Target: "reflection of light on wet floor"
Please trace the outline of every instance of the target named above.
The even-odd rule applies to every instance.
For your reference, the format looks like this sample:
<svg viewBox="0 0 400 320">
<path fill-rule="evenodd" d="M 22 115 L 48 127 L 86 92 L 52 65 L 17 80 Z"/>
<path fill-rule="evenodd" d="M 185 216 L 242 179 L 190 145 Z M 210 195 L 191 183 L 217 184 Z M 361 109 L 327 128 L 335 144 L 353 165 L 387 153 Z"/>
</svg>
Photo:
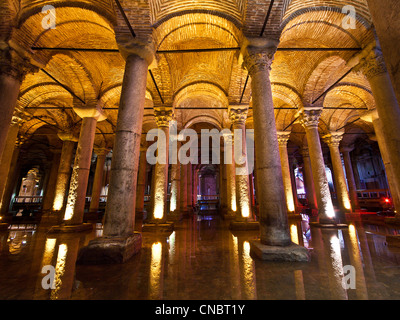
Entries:
<svg viewBox="0 0 400 320">
<path fill-rule="evenodd" d="M 161 293 L 161 271 L 162 249 L 162 244 L 161 242 L 157 242 L 152 244 L 151 250 L 151 254 L 150 277 L 150 299 L 158 299 Z"/>
<path fill-rule="evenodd" d="M 243 281 L 244 285 L 245 297 L 247 299 L 256 299 L 257 297 L 256 291 L 255 270 L 255 265 L 253 260 L 250 255 L 250 244 L 248 241 L 244 241 L 243 244 L 242 260 L 243 262 Z"/>
<path fill-rule="evenodd" d="M 66 244 L 60 244 L 58 248 L 58 252 L 56 265 L 55 270 L 55 288 L 51 293 L 51 299 L 57 299 L 59 298 L 58 293 L 60 290 L 62 286 L 62 278 L 65 272 L 67 253 L 68 252 L 68 248 Z"/>
</svg>

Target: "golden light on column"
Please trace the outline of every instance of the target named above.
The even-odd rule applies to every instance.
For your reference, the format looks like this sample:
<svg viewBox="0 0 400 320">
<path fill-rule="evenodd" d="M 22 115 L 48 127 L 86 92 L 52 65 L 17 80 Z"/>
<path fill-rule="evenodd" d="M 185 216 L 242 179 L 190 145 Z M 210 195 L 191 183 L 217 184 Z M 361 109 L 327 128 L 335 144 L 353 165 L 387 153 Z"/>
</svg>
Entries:
<svg viewBox="0 0 400 320">
<path fill-rule="evenodd" d="M 294 224 L 293 223 L 290 227 L 290 231 L 291 241 L 296 244 L 299 244 L 298 234 L 298 230 L 296 225 Z"/>
</svg>

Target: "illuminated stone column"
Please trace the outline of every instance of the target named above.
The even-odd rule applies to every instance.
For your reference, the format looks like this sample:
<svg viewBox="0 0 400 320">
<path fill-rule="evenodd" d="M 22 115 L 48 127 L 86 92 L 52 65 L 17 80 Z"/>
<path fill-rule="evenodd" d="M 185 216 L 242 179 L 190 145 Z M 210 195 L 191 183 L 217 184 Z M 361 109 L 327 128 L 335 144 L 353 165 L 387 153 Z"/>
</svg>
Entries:
<svg viewBox="0 0 400 320">
<path fill-rule="evenodd" d="M 187 181 L 188 164 L 184 165 L 185 164 L 180 164 L 180 203 L 179 201 L 180 209 L 180 214 L 182 215 L 186 215 L 188 214 L 187 210 L 188 204 Z"/>
<path fill-rule="evenodd" d="M 54 227 L 53 231 L 67 232 L 90 228 L 93 226 L 90 224 L 83 224 L 84 212 L 89 174 L 90 170 L 97 122 L 105 119 L 100 106 L 95 107 L 97 108 L 74 108 L 75 112 L 82 118 L 82 122 L 74 163 L 70 184 L 69 192 L 64 216 L 63 225 L 59 228 Z"/>
<path fill-rule="evenodd" d="M 365 121 L 373 124 L 376 139 L 378 143 L 383 163 L 384 163 L 386 175 L 388 182 L 393 201 L 393 205 L 398 213 L 400 210 L 400 195 L 398 187 L 396 183 L 396 179 L 394 175 L 394 172 L 392 164 L 390 160 L 386 142 L 384 136 L 382 124 L 378 114 L 377 109 L 373 109 L 368 111 L 361 115 L 361 119 Z M 400 220 L 400 215 L 396 213 L 396 218 Z"/>
<path fill-rule="evenodd" d="M 231 154 L 230 159 L 229 155 L 224 155 L 229 158 L 229 160 L 224 162 L 226 173 L 226 184 L 227 208 L 226 213 L 224 217 L 226 219 L 234 219 L 236 216 L 237 207 L 236 196 L 236 176 L 235 167 L 234 152 L 233 133 L 224 133 L 224 141 L 225 145 L 224 150 L 225 153 L 230 152 Z"/>
<path fill-rule="evenodd" d="M 135 215 L 136 219 L 140 218 L 141 220 L 143 217 L 143 215 L 145 211 L 144 207 L 144 203 L 145 191 L 147 180 L 146 178 L 147 174 L 147 163 L 146 154 L 147 148 L 144 147 L 140 147 L 139 167 L 138 171 L 138 175 L 136 195 L 136 206 L 135 210 L 136 214 Z"/>
<path fill-rule="evenodd" d="M 60 162 L 61 156 L 61 150 L 59 149 L 55 149 L 57 150 L 52 150 L 53 156 L 52 163 L 49 169 L 49 176 L 45 190 L 45 191 L 42 203 L 42 218 L 47 215 L 51 214 L 52 205 L 54 200 L 55 189 L 58 175 L 58 170 Z"/>
<path fill-rule="evenodd" d="M 358 200 L 357 191 L 354 175 L 353 169 L 351 161 L 350 152 L 354 149 L 347 147 L 343 147 L 339 150 L 342 152 L 343 160 L 345 168 L 346 176 L 349 192 L 350 199 L 353 210 L 359 209 L 360 208 Z"/>
<path fill-rule="evenodd" d="M 3 197 L 6 187 L 7 183 L 9 183 L 8 177 L 15 147 L 15 143 L 16 143 L 20 126 L 22 120 L 18 116 L 14 115 L 9 129 L 2 158 L 0 158 L 0 213 L 3 206 L 3 202 L 7 202 Z"/>
<path fill-rule="evenodd" d="M 27 52 L 17 45 L 8 45 L 3 41 L 0 51 L 0 104 L 1 108 L 0 117 L 0 158 L 1 160 L 6 143 L 9 128 L 12 121 L 14 110 L 16 106 L 21 84 L 27 74 L 39 71 L 39 64 L 31 58 Z"/>
<path fill-rule="evenodd" d="M 339 203 L 340 208 L 342 212 L 351 212 L 352 210 L 351 204 L 348 191 L 347 186 L 345 175 L 343 168 L 341 157 L 339 149 L 340 143 L 343 138 L 343 132 L 332 132 L 323 137 L 323 141 L 328 145 L 330 152 L 331 159 L 333 168 L 334 179 L 336 192 Z"/>
<path fill-rule="evenodd" d="M 381 124 L 383 140 L 380 144 L 384 144 L 387 152 L 388 159 L 391 164 L 393 180 L 396 190 L 400 190 L 400 124 L 400 109 L 382 53 L 380 47 L 375 43 L 371 43 L 358 55 L 353 58 L 348 64 L 352 66 L 358 62 L 354 69 L 361 71 L 366 77 L 370 84 L 372 93 L 374 97 L 377 111 Z"/>
<path fill-rule="evenodd" d="M 308 147 L 303 146 L 302 150 L 303 168 L 303 175 L 306 192 L 306 198 L 308 202 L 310 209 L 318 209 L 318 205 L 317 203 L 314 185 L 312 173 L 310 157 Z"/>
<path fill-rule="evenodd" d="M 170 219 L 175 220 L 180 220 L 181 216 L 180 196 L 181 186 L 181 166 L 178 160 L 178 163 L 175 163 L 171 165 L 171 180 L 170 203 Z M 179 151 L 179 146 L 180 144 L 178 141 L 177 145 Z"/>
<path fill-rule="evenodd" d="M 193 174 L 192 165 L 190 162 L 187 166 L 188 171 L 187 172 L 187 208 L 188 214 L 194 213 L 193 212 L 193 197 L 192 193 L 193 179 Z"/>
<path fill-rule="evenodd" d="M 237 207 L 235 221 L 245 221 L 251 217 L 251 212 L 250 191 L 248 169 L 247 163 L 246 130 L 245 126 L 247 115 L 247 108 L 236 108 L 230 107 L 229 115 L 234 133 L 234 170 L 233 174 L 235 178 L 235 187 Z"/>
<path fill-rule="evenodd" d="M 299 114 L 299 119 L 304 128 L 305 128 L 308 148 L 310 157 L 312 173 L 315 191 L 318 207 L 319 214 L 318 215 L 320 224 L 336 224 L 335 219 L 335 213 L 329 188 L 325 167 L 318 128 L 319 119 L 323 109 L 315 108 L 303 108 Z"/>
<path fill-rule="evenodd" d="M 282 169 L 282 173 L 284 186 L 287 209 L 288 209 L 288 214 L 295 214 L 295 204 L 293 194 L 292 182 L 291 178 L 288 153 L 287 148 L 287 144 L 290 137 L 290 132 L 277 132 L 278 139 L 280 156 Z"/>
<path fill-rule="evenodd" d="M 106 148 L 95 148 L 94 151 L 97 156 L 95 173 L 93 183 L 89 213 L 97 213 L 99 209 L 100 198 L 103 185 L 103 177 L 106 157 L 110 150 Z"/>
<path fill-rule="evenodd" d="M 168 175 L 169 147 L 169 132 L 170 122 L 172 119 L 172 109 L 162 108 L 156 108 L 154 111 L 155 118 L 158 128 L 160 134 L 157 141 L 157 163 L 155 163 L 153 184 L 151 190 L 151 211 L 147 218 L 150 223 L 158 223 L 165 222 L 167 218 L 167 197 Z"/>
<path fill-rule="evenodd" d="M 63 142 L 61 153 L 61 157 L 59 166 L 57 179 L 55 189 L 54 198 L 53 202 L 52 207 L 53 214 L 55 218 L 55 224 L 59 220 L 61 220 L 60 212 L 62 211 L 65 205 L 70 179 L 72 168 L 72 161 L 74 154 L 76 143 L 79 139 L 71 133 L 59 132 L 58 136 Z"/>
<path fill-rule="evenodd" d="M 258 39 L 246 39 L 242 49 L 242 53 L 244 57 L 244 66 L 248 71 L 251 78 L 255 145 L 257 185 L 257 199 L 259 206 L 260 241 L 251 241 L 251 251 L 261 259 L 272 260 L 308 261 L 309 257 L 308 252 L 305 248 L 295 245 L 291 241 L 287 212 L 279 150 L 270 77 L 270 70 L 278 43 L 272 40 L 256 38 Z"/>
<path fill-rule="evenodd" d="M 141 249 L 142 240 L 141 234 L 134 231 L 135 225 L 135 210 L 137 178 L 144 109 L 146 100 L 146 86 L 149 67 L 154 59 L 155 48 L 153 42 L 116 36 L 120 51 L 126 62 L 118 113 L 118 117 L 113 150 L 113 156 L 111 166 L 111 174 L 106 208 L 103 231 L 103 236 L 89 242 L 88 246 L 82 248 L 78 256 L 78 263 L 119 263 L 124 262 Z"/>
</svg>

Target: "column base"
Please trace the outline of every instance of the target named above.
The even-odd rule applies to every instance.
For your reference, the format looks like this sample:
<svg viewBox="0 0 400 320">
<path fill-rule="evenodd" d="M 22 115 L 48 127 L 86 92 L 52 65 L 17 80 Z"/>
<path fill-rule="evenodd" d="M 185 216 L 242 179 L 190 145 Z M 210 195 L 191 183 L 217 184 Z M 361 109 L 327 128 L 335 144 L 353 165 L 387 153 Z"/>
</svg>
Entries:
<svg viewBox="0 0 400 320">
<path fill-rule="evenodd" d="M 169 214 L 168 215 L 168 219 L 175 222 L 176 221 L 181 221 L 183 219 L 183 215 L 179 212 L 173 212 Z"/>
<path fill-rule="evenodd" d="M 288 213 L 288 219 L 293 220 L 302 220 L 302 218 L 300 214 L 292 213 Z"/>
<path fill-rule="evenodd" d="M 60 225 L 62 222 L 61 216 L 60 212 L 53 211 L 43 212 L 39 225 L 39 229 L 41 227 L 49 228 L 56 225 Z"/>
<path fill-rule="evenodd" d="M 124 263 L 141 250 L 142 244 L 142 237 L 140 233 L 134 231 L 133 235 L 125 237 L 100 237 L 90 241 L 88 245 L 80 249 L 77 260 L 77 264 L 85 265 L 92 264 L 113 264 Z"/>
<path fill-rule="evenodd" d="M 236 213 L 234 212 L 228 212 L 230 211 L 227 212 L 222 216 L 224 220 L 232 220 L 236 219 Z"/>
<path fill-rule="evenodd" d="M 9 227 L 9 224 L 7 223 L 0 223 L 0 231 L 7 231 Z"/>
<path fill-rule="evenodd" d="M 240 231 L 241 230 L 245 231 L 250 230 L 259 230 L 259 222 L 257 221 L 231 221 L 229 226 L 230 230 Z"/>
<path fill-rule="evenodd" d="M 310 255 L 308 249 L 302 246 L 293 243 L 288 246 L 271 246 L 262 244 L 259 240 L 250 240 L 250 253 L 252 254 L 261 260 L 266 261 L 277 261 L 300 262 L 310 262 Z"/>
<path fill-rule="evenodd" d="M 93 224 L 91 223 L 81 223 L 83 224 L 71 225 L 64 225 L 64 224 L 51 227 L 48 233 L 72 233 L 79 232 L 92 231 L 93 227 Z"/>
<path fill-rule="evenodd" d="M 150 221 L 147 223 L 142 225 L 142 232 L 172 232 L 174 229 L 174 222 L 164 221 L 166 222 L 160 222 Z"/>
</svg>

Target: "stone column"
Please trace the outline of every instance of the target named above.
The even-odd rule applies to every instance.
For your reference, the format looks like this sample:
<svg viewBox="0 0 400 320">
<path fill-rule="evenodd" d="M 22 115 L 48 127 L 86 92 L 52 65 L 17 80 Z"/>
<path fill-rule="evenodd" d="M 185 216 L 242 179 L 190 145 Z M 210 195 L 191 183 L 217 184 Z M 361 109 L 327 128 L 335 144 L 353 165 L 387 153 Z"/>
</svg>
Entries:
<svg viewBox="0 0 400 320">
<path fill-rule="evenodd" d="M 61 151 L 62 150 L 58 149 L 56 150 L 52 150 L 53 156 L 52 163 L 50 169 L 48 181 L 45 189 L 45 193 L 42 204 L 42 218 L 47 216 L 49 215 L 51 211 L 54 198 L 55 190 L 58 174 L 58 170 L 61 158 Z"/>
<path fill-rule="evenodd" d="M 106 157 L 110 150 L 106 148 L 95 148 L 94 151 L 97 155 L 96 166 L 91 197 L 91 200 L 89 210 L 89 214 L 95 214 L 98 212 L 101 193 L 103 185 L 103 179 L 104 169 Z"/>
<path fill-rule="evenodd" d="M 358 55 L 347 63 L 351 66 L 359 62 L 354 69 L 362 72 L 366 77 L 370 84 L 372 93 L 375 100 L 377 112 L 382 125 L 382 134 L 384 143 L 387 151 L 387 155 L 392 167 L 394 183 L 396 187 L 396 190 L 400 190 L 400 132 L 399 128 L 400 118 L 400 109 L 391 81 L 390 76 L 387 70 L 381 50 L 376 43 L 371 43 Z"/>
<path fill-rule="evenodd" d="M 187 208 L 188 214 L 192 214 L 193 212 L 193 197 L 192 193 L 193 179 L 192 172 L 193 172 L 191 163 L 188 163 L 187 168 L 188 169 L 187 174 Z"/>
<path fill-rule="evenodd" d="M 181 166 L 178 160 L 178 163 L 173 163 L 171 166 L 171 180 L 170 203 L 170 218 L 173 220 L 180 220 L 181 218 L 181 205 L 180 207 L 181 202 L 181 198 L 180 194 L 181 190 Z M 177 143 L 178 149 L 179 151 L 179 147 L 180 143 L 178 141 Z"/>
<path fill-rule="evenodd" d="M 33 64 L 39 64 L 30 57 L 27 52 L 22 52 L 20 47 L 16 45 L 14 47 L 10 47 L 4 41 L 0 50 L 0 104 L 1 108 L 0 117 L 0 158 L 1 160 L 6 143 L 7 136 L 17 102 L 21 84 L 27 74 L 30 73 L 36 72 L 40 69 Z"/>
<path fill-rule="evenodd" d="M 348 191 L 340 153 L 339 149 L 340 143 L 343 137 L 343 132 L 331 132 L 323 137 L 324 142 L 328 145 L 330 151 L 330 155 L 333 168 L 335 187 L 340 208 L 342 212 L 346 213 L 350 213 L 352 210 L 351 204 Z"/>
<path fill-rule="evenodd" d="M 309 260 L 308 251 L 303 247 L 297 246 L 291 242 L 282 174 L 277 135 L 270 77 L 270 71 L 277 45 L 276 41 L 265 39 L 249 39 L 241 49 L 244 56 L 244 67 L 248 70 L 251 80 L 253 110 L 255 146 L 257 185 L 257 198 L 259 205 L 260 241 L 251 241 L 251 251 L 262 259 L 299 260 Z M 273 252 L 278 253 L 277 257 Z M 297 250 L 297 254 L 292 254 Z"/>
<path fill-rule="evenodd" d="M 235 186 L 237 208 L 235 221 L 244 221 L 252 217 L 251 208 L 249 179 L 247 162 L 246 131 L 245 125 L 247 116 L 247 108 L 237 108 L 230 107 L 229 115 L 234 133 L 234 170 L 233 174 L 235 177 Z"/>
<path fill-rule="evenodd" d="M 289 160 L 287 148 L 287 144 L 290 137 L 290 132 L 278 132 L 278 138 L 280 157 L 281 161 L 283 181 L 284 185 L 284 189 L 288 214 L 295 214 L 295 204 L 293 194 L 292 182 L 291 177 L 291 169 L 289 165 Z"/>
<path fill-rule="evenodd" d="M 231 155 L 225 154 L 224 161 L 225 165 L 226 175 L 226 184 L 227 206 L 226 215 L 223 217 L 226 219 L 234 219 L 236 216 L 237 207 L 236 194 L 236 176 L 235 167 L 234 152 L 233 133 L 224 133 L 224 152 L 226 153 L 230 151 Z"/>
<path fill-rule="evenodd" d="M 400 195 L 398 187 L 396 183 L 396 178 L 394 175 L 393 167 L 388 154 L 387 145 L 384 136 L 382 124 L 376 109 L 373 109 L 368 111 L 361 115 L 361 119 L 367 122 L 372 123 L 374 128 L 376 139 L 378 143 L 383 163 L 384 163 L 385 169 L 390 191 L 392 196 L 394 207 L 398 213 L 400 210 Z M 400 219 L 400 215 L 397 213 L 396 218 Z"/>
<path fill-rule="evenodd" d="M 147 148 L 144 147 L 140 147 L 139 167 L 138 172 L 138 177 L 136 195 L 136 202 L 135 215 L 136 219 L 142 219 L 145 211 L 144 205 L 145 189 L 147 181 L 147 163 L 146 154 Z"/>
<path fill-rule="evenodd" d="M 7 183 L 9 183 L 8 178 L 9 173 L 12 162 L 13 155 L 17 139 L 21 121 L 20 117 L 13 116 L 6 140 L 2 158 L 0 158 L 0 212 L 2 207 L 3 202 L 7 202 L 3 199 L 4 192 L 6 188 Z"/>
<path fill-rule="evenodd" d="M 354 149 L 347 147 L 342 147 L 340 150 L 342 153 L 345 169 L 348 186 L 350 199 L 353 210 L 360 209 L 360 208 L 358 200 L 357 191 L 355 180 L 352 163 L 351 161 L 350 152 Z"/>
<path fill-rule="evenodd" d="M 158 223 L 165 222 L 167 218 L 167 197 L 168 175 L 169 147 L 169 126 L 172 119 L 172 109 L 160 108 L 156 108 L 154 112 L 159 134 L 157 142 L 157 161 L 155 165 L 153 184 L 151 190 L 151 211 L 148 217 L 149 223 Z"/>
<path fill-rule="evenodd" d="M 82 119 L 81 129 L 75 156 L 68 197 L 64 215 L 64 220 L 62 226 L 58 227 L 53 227 L 53 231 L 66 232 L 73 232 L 92 228 L 92 224 L 83 224 L 84 213 L 88 181 L 91 164 L 92 155 L 97 122 L 105 119 L 100 106 L 95 107 L 97 108 L 73 108 Z"/>
<path fill-rule="evenodd" d="M 56 217 L 62 211 L 65 205 L 71 172 L 72 161 L 74 154 L 76 142 L 79 140 L 70 133 L 59 132 L 58 136 L 63 142 L 61 153 L 61 156 L 56 183 L 53 203 L 52 206 L 53 213 Z"/>
<path fill-rule="evenodd" d="M 180 214 L 182 215 L 186 215 L 188 214 L 187 209 L 187 203 L 188 198 L 187 187 L 187 180 L 188 164 L 180 164 L 180 170 L 179 168 L 180 176 L 180 200 L 179 204 L 180 208 Z"/>
<path fill-rule="evenodd" d="M 303 175 L 306 192 L 306 198 L 308 202 L 310 209 L 315 210 L 319 209 L 318 208 L 315 191 L 312 173 L 309 151 L 308 147 L 303 146 L 302 150 L 303 166 Z"/>
<path fill-rule="evenodd" d="M 314 185 L 318 208 L 319 224 L 335 224 L 335 213 L 329 188 L 325 167 L 318 129 L 319 119 L 323 109 L 315 108 L 305 108 L 300 111 L 299 117 L 300 123 L 305 127 L 308 148 L 311 162 L 311 166 Z"/>
<path fill-rule="evenodd" d="M 102 237 L 91 241 L 88 246 L 81 249 L 77 263 L 119 263 L 124 262 L 141 249 L 141 234 L 134 231 L 135 223 L 135 211 L 137 176 L 139 163 L 140 147 L 145 100 L 148 69 L 154 59 L 154 43 L 130 38 L 116 37 L 122 54 L 126 62 L 121 94 L 115 138 L 113 146 L 113 157 L 111 167 L 111 175 Z"/>
</svg>

